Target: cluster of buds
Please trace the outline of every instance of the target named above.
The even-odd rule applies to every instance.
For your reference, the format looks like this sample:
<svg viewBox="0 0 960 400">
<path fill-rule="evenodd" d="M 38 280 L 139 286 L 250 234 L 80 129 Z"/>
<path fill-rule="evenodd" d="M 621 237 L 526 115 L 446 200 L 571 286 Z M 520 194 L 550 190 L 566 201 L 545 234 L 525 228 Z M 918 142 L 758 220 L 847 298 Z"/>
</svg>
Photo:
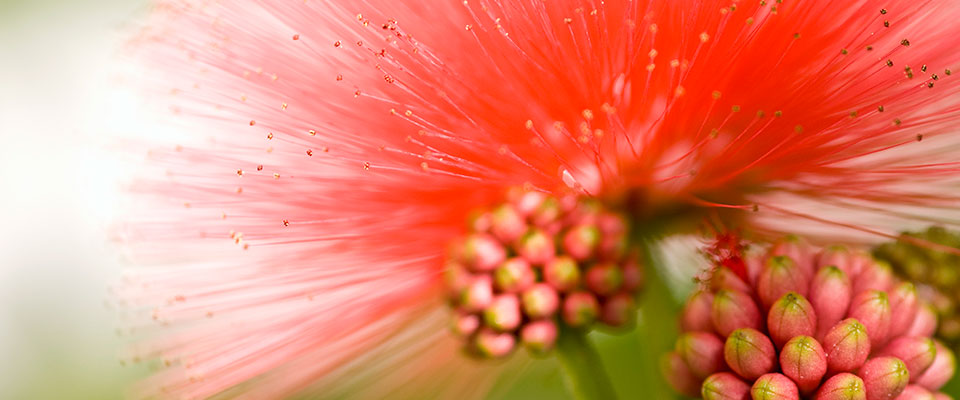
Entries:
<svg viewBox="0 0 960 400">
<path fill-rule="evenodd" d="M 960 289 L 960 255 L 928 247 L 923 247 L 905 240 L 881 244 L 873 250 L 874 257 L 889 263 L 898 275 L 917 284 L 919 295 L 935 307 L 940 319 L 937 337 L 951 345 L 955 350 L 960 343 Z M 904 236 L 955 249 L 960 249 L 960 233 L 952 232 L 941 227 L 932 227 L 922 232 L 904 232 Z"/>
<path fill-rule="evenodd" d="M 585 330 L 597 322 L 613 327 L 630 326 L 636 317 L 635 295 L 642 282 L 642 271 L 635 255 L 627 250 L 629 222 L 624 216 L 608 210 L 597 201 L 575 196 L 556 198 L 537 192 L 515 190 L 508 195 L 508 201 L 490 211 L 479 213 L 470 221 L 468 234 L 454 245 L 449 257 L 445 279 L 453 312 L 452 331 L 465 340 L 467 353 L 486 358 L 505 357 L 521 344 L 534 354 L 545 354 L 554 347 L 561 325 Z"/>
<path fill-rule="evenodd" d="M 931 308 L 920 299 L 912 283 L 898 281 L 889 267 L 875 261 L 870 256 L 840 247 L 832 247 L 817 251 L 794 238 L 776 244 L 761 254 L 746 257 L 741 270 L 718 267 L 686 304 L 681 317 L 682 334 L 676 342 L 676 349 L 662 359 L 666 377 L 676 390 L 690 396 L 708 399 L 806 399 L 829 400 L 854 399 L 949 399 L 937 391 L 954 374 L 955 356 L 946 346 L 931 338 L 938 320 Z"/>
</svg>

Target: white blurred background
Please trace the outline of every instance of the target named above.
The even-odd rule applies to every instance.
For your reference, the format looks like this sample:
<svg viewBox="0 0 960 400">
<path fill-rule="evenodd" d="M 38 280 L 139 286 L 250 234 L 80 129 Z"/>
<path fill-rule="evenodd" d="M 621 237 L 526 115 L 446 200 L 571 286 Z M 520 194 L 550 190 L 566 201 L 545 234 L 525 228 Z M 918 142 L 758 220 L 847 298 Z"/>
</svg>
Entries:
<svg viewBox="0 0 960 400">
<path fill-rule="evenodd" d="M 0 0 L 0 399 L 119 399 L 128 383 L 143 373 L 142 367 L 121 367 L 117 355 L 124 340 L 113 333 L 117 323 L 115 312 L 104 305 L 108 285 L 117 279 L 122 262 L 118 252 L 107 239 L 107 225 L 117 204 L 118 178 L 124 172 L 110 159 L 108 142 L 119 133 L 115 121 L 124 117 L 123 102 L 109 96 L 110 65 L 119 55 L 119 45 L 131 30 L 131 23 L 147 11 L 146 0 Z"/>
</svg>

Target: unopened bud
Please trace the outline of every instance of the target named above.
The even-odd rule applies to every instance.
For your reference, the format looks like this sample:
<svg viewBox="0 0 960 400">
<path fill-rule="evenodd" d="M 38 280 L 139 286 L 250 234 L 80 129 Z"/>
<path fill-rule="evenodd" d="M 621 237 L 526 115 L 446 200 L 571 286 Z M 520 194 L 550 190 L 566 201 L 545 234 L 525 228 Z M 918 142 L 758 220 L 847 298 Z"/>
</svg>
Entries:
<svg viewBox="0 0 960 400">
<path fill-rule="evenodd" d="M 769 256 L 786 256 L 793 260 L 808 279 L 813 277 L 815 270 L 815 254 L 812 247 L 806 241 L 799 237 L 791 235 L 786 237 L 779 241 L 770 249 Z"/>
<path fill-rule="evenodd" d="M 515 330 L 520 325 L 522 318 L 519 301 L 515 295 L 509 294 L 503 294 L 494 298 L 489 306 L 483 312 L 484 321 L 486 325 L 499 332 L 511 331 Z"/>
<path fill-rule="evenodd" d="M 530 351 L 535 354 L 544 354 L 550 351 L 554 347 L 558 333 L 558 329 L 555 322 L 551 320 L 540 320 L 525 324 L 520 333 L 522 344 Z"/>
<path fill-rule="evenodd" d="M 865 326 L 872 346 L 878 348 L 886 342 L 890 325 L 891 313 L 889 299 L 886 292 L 873 290 L 869 290 L 856 295 L 852 298 L 848 316 L 857 320 Z"/>
<path fill-rule="evenodd" d="M 822 343 L 823 347 L 827 354 L 828 368 L 829 373 L 846 372 L 854 371 L 863 365 L 869 355 L 871 347 L 867 328 L 857 320 L 851 318 L 840 322 L 828 331 Z"/>
<path fill-rule="evenodd" d="M 850 280 L 843 271 L 835 266 L 822 267 L 815 275 L 810 285 L 809 301 L 817 311 L 817 329 L 816 338 L 822 339 L 826 332 L 844 317 L 848 311 L 852 290 Z"/>
<path fill-rule="evenodd" d="M 826 380 L 820 387 L 816 395 L 815 400 L 866 400 L 866 389 L 863 380 L 859 377 L 853 374 L 844 372 L 837 374 Z"/>
<path fill-rule="evenodd" d="M 696 331 L 700 331 L 713 332 L 714 330 L 711 318 L 711 310 L 713 305 L 714 297 L 712 293 L 705 291 L 696 291 L 685 304 L 682 312 L 681 321 L 681 330 L 685 332 Z"/>
<path fill-rule="evenodd" d="M 579 261 L 584 261 L 593 257 L 601 240 L 600 230 L 595 225 L 582 224 L 572 228 L 563 235 L 563 248 L 571 257 Z"/>
<path fill-rule="evenodd" d="M 525 217 L 533 215 L 543 204 L 547 197 L 546 195 L 540 192 L 532 191 L 525 191 L 515 196 L 516 198 L 511 200 L 515 208 L 515 209 L 520 215 Z"/>
<path fill-rule="evenodd" d="M 485 274 L 480 276 L 475 276 L 467 287 L 462 290 L 460 298 L 460 304 L 466 312 L 479 312 L 489 306 L 493 299 L 493 292 L 492 281 L 490 277 Z"/>
<path fill-rule="evenodd" d="M 450 327 L 452 332 L 456 335 L 462 337 L 468 337 L 477 331 L 480 326 L 480 320 L 479 316 L 472 314 L 455 313 L 451 320 L 451 324 Z"/>
<path fill-rule="evenodd" d="M 937 397 L 930 391 L 918 385 L 907 385 L 906 387 L 896 399 L 897 400 L 937 400 Z"/>
<path fill-rule="evenodd" d="M 632 292 L 638 290 L 643 284 L 643 272 L 635 257 L 628 257 L 622 266 L 623 282 L 623 289 Z"/>
<path fill-rule="evenodd" d="M 939 341 L 935 341 L 936 345 L 936 356 L 933 362 L 928 369 L 913 381 L 915 383 L 932 391 L 939 390 L 953 376 L 956 366 L 956 360 L 953 352 Z"/>
<path fill-rule="evenodd" d="M 775 303 L 770 309 L 767 320 L 768 330 L 775 345 L 780 349 L 789 339 L 802 335 L 811 336 L 815 334 L 817 317 L 813 307 L 804 297 L 794 292 L 788 292 Z"/>
<path fill-rule="evenodd" d="M 522 300 L 523 310 L 527 316 L 533 319 L 546 318 L 555 314 L 559 307 L 560 301 L 558 293 L 550 284 L 538 283 L 525 290 L 522 294 Z"/>
<path fill-rule="evenodd" d="M 876 262 L 872 260 L 861 261 L 862 266 L 861 271 L 854 283 L 854 289 L 853 293 L 856 294 L 869 290 L 888 291 L 894 283 L 894 276 L 891 268 L 888 263 Z"/>
<path fill-rule="evenodd" d="M 934 394 L 934 399 L 937 400 L 955 400 L 949 395 L 941 392 L 937 392 L 935 393 Z"/>
<path fill-rule="evenodd" d="M 791 378 L 797 385 L 802 394 L 811 394 L 819 385 L 821 379 L 827 371 L 827 364 L 826 355 L 819 342 L 809 336 L 797 336 L 786 342 L 781 352 L 779 358 L 781 369 L 785 375 Z"/>
<path fill-rule="evenodd" d="M 893 357 L 878 357 L 868 360 L 860 369 L 858 374 L 863 380 L 867 394 L 867 400 L 881 400 L 894 399 L 902 392 L 909 382 L 909 373 L 905 365 L 900 359 Z"/>
<path fill-rule="evenodd" d="M 743 381 L 733 374 L 728 372 L 720 372 L 709 376 L 703 383 L 701 387 L 701 396 L 703 400 L 744 400 L 749 398 L 750 389 L 750 385 Z"/>
<path fill-rule="evenodd" d="M 778 373 L 768 373 L 758 378 L 751 389 L 751 395 L 753 399 L 764 400 L 799 400 L 799 392 L 797 386 L 790 378 Z"/>
<path fill-rule="evenodd" d="M 552 197 L 548 197 L 535 209 L 531 215 L 531 219 L 534 224 L 539 227 L 545 227 L 559 221 L 558 219 L 562 211 L 561 209 L 560 202 L 556 199 Z"/>
<path fill-rule="evenodd" d="M 788 292 L 793 291 L 805 297 L 809 284 L 807 278 L 792 259 L 784 256 L 775 256 L 768 260 L 758 279 L 757 286 L 757 291 L 764 310 L 768 310 L 778 299 Z"/>
<path fill-rule="evenodd" d="M 594 322 L 598 315 L 599 311 L 599 305 L 595 296 L 588 292 L 573 292 L 564 300 L 563 305 L 562 315 L 564 322 L 573 327 L 584 327 Z"/>
<path fill-rule="evenodd" d="M 748 293 L 752 293 L 753 288 L 734 272 L 726 267 L 717 267 L 712 274 L 709 282 L 712 289 L 717 291 L 722 290 L 730 290 Z"/>
<path fill-rule="evenodd" d="M 621 289 L 624 281 L 623 274 L 620 268 L 614 264 L 602 263 L 604 264 L 598 264 L 592 267 L 586 272 L 585 283 L 588 289 L 597 294 L 603 296 L 612 294 Z"/>
<path fill-rule="evenodd" d="M 501 264 L 506 258 L 506 251 L 502 245 L 494 238 L 485 234 L 473 234 L 467 238 L 463 244 L 461 255 L 463 262 L 471 269 L 478 272 L 484 272 L 491 271 Z"/>
<path fill-rule="evenodd" d="M 727 339 L 724 348 L 724 358 L 733 371 L 747 380 L 755 379 L 771 371 L 776 364 L 776 354 L 773 344 L 767 336 L 753 328 L 743 328 L 732 332 Z"/>
<path fill-rule="evenodd" d="M 879 354 L 898 358 L 904 362 L 914 382 L 924 372 L 926 371 L 935 360 L 937 349 L 934 341 L 928 337 L 900 337 L 890 342 Z"/>
<path fill-rule="evenodd" d="M 721 336 L 729 336 L 735 329 L 746 328 L 762 329 L 762 318 L 759 310 L 755 302 L 750 296 L 738 291 L 721 290 L 715 293 L 711 313 L 712 325 Z"/>
<path fill-rule="evenodd" d="M 700 379 L 705 378 L 713 373 L 718 372 L 724 369 L 724 342 L 714 334 L 705 332 L 689 332 L 680 336 L 676 343 L 676 352 L 683 358 L 693 375 Z"/>
<path fill-rule="evenodd" d="M 516 211 L 514 207 L 508 204 L 504 204 L 495 209 L 491 214 L 491 233 L 505 243 L 511 243 L 518 239 L 527 229 L 527 225 L 522 215 Z"/>
<path fill-rule="evenodd" d="M 931 305 L 925 303 L 921 303 L 913 321 L 909 328 L 904 333 L 905 336 L 931 336 L 936 332 L 937 326 L 937 316 L 936 312 Z"/>
<path fill-rule="evenodd" d="M 473 280 L 472 276 L 463 265 L 455 262 L 448 262 L 443 273 L 443 278 L 448 297 L 453 300 L 458 300 L 464 289 L 468 287 Z"/>
<path fill-rule="evenodd" d="M 524 233 L 520 238 L 516 249 L 519 255 L 523 257 L 533 265 L 543 265 L 554 258 L 556 251 L 552 237 L 543 231 L 538 229 L 531 229 Z"/>
<path fill-rule="evenodd" d="M 494 272 L 494 281 L 495 285 L 500 291 L 508 293 L 516 293 L 524 290 L 534 284 L 536 277 L 532 268 L 526 260 L 517 256 L 506 261 L 497 268 Z"/>
<path fill-rule="evenodd" d="M 862 267 L 862 262 L 857 255 L 844 246 L 832 246 L 823 250 L 818 256 L 817 266 L 821 268 L 827 266 L 836 266 L 845 272 L 847 276 L 852 278 L 858 276 Z"/>
<path fill-rule="evenodd" d="M 553 259 L 546 264 L 543 271 L 545 281 L 551 285 L 557 290 L 561 292 L 568 292 L 578 288 L 580 281 L 580 270 L 575 260 L 565 256 L 561 256 Z"/>
<path fill-rule="evenodd" d="M 515 336 L 511 333 L 499 333 L 483 327 L 474 338 L 474 345 L 477 351 L 484 356 L 490 358 L 501 358 L 511 353 L 515 346 Z"/>
<path fill-rule="evenodd" d="M 612 327 L 618 327 L 629 326 L 634 320 L 636 312 L 636 306 L 632 295 L 628 293 L 619 293 L 608 298 L 602 303 L 600 315 L 600 321 Z"/>
<path fill-rule="evenodd" d="M 917 295 L 915 286 L 912 283 L 906 282 L 898 285 L 889 292 L 889 298 L 891 309 L 891 318 L 889 336 L 891 338 L 900 336 L 911 327 L 916 317 L 920 307 L 920 302 Z"/>
<path fill-rule="evenodd" d="M 662 356 L 660 364 L 663 376 L 671 387 L 676 391 L 690 397 L 695 397 L 699 395 L 700 391 L 700 380 L 694 376 L 681 356 L 675 352 L 671 352 Z"/>
</svg>

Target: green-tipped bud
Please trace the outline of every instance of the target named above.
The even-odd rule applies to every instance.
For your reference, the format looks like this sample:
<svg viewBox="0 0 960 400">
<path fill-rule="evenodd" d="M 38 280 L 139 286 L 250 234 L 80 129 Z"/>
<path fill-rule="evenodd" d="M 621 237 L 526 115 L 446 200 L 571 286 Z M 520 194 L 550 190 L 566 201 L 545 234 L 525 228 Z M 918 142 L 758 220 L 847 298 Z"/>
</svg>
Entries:
<svg viewBox="0 0 960 400">
<path fill-rule="evenodd" d="M 505 243 L 511 243 L 518 239 L 527 229 L 527 224 L 522 215 L 510 204 L 503 204 L 491 213 L 491 233 L 501 241 Z"/>
<path fill-rule="evenodd" d="M 776 353 L 773 344 L 767 336 L 757 330 L 749 328 L 743 328 L 735 331 L 729 335 L 724 346 L 724 357 L 728 366 L 740 376 L 748 380 L 755 379 L 773 370 L 776 364 Z"/>
<path fill-rule="evenodd" d="M 808 279 L 792 259 L 784 256 L 776 256 L 769 259 L 758 277 L 757 288 L 757 293 L 762 304 L 764 310 L 768 310 L 778 299 L 788 292 L 792 291 L 806 297 L 808 286 Z"/>
<path fill-rule="evenodd" d="M 826 380 L 818 390 L 816 395 L 815 400 L 866 400 L 866 389 L 863 380 L 859 377 L 850 373 L 839 373 Z"/>
<path fill-rule="evenodd" d="M 515 336 L 511 333 L 499 333 L 489 329 L 483 328 L 475 335 L 473 344 L 476 350 L 483 356 L 490 358 L 501 358 L 511 353 L 515 347 Z"/>
<path fill-rule="evenodd" d="M 567 325 L 574 327 L 584 327 L 589 325 L 595 321 L 599 313 L 599 304 L 595 296 L 588 292 L 572 292 L 563 302 L 562 316 Z"/>
<path fill-rule="evenodd" d="M 555 258 L 546 264 L 543 271 L 545 281 L 551 285 L 557 290 L 561 292 L 569 292 L 577 289 L 580 283 L 580 269 L 575 260 L 565 256 L 561 256 Z"/>
<path fill-rule="evenodd" d="M 487 274 L 473 277 L 472 282 L 461 291 L 460 299 L 459 303 L 466 312 L 479 312 L 489 306 L 493 299 L 493 291 L 492 280 Z"/>
<path fill-rule="evenodd" d="M 485 324 L 495 330 L 500 332 L 513 331 L 518 328 L 522 320 L 522 315 L 520 309 L 520 302 L 516 295 L 508 294 L 504 294 L 495 297 L 489 306 L 484 310 L 483 315 Z"/>
<path fill-rule="evenodd" d="M 752 293 L 753 288 L 736 274 L 735 272 L 726 267 L 717 267 L 712 273 L 709 282 L 712 289 L 716 291 L 723 290 L 728 290 L 737 291 L 745 293 Z"/>
<path fill-rule="evenodd" d="M 456 312 L 451 319 L 450 328 L 453 333 L 458 336 L 464 338 L 474 334 L 480 328 L 480 318 L 475 314 L 467 314 Z"/>
<path fill-rule="evenodd" d="M 523 292 L 521 296 L 522 304 L 524 313 L 531 319 L 538 319 L 551 317 L 559 310 L 560 300 L 558 293 L 551 285 L 543 283 L 539 283 L 532 286 Z"/>
<path fill-rule="evenodd" d="M 587 270 L 585 278 L 585 283 L 587 288 L 596 294 L 603 296 L 609 295 L 615 293 L 621 289 L 624 281 L 623 272 L 618 266 L 613 264 L 603 263 L 594 266 Z"/>
<path fill-rule="evenodd" d="M 861 271 L 854 282 L 854 294 L 860 293 L 869 290 L 886 291 L 890 290 L 894 282 L 894 276 L 889 264 L 881 262 L 875 262 L 871 260 L 865 260 L 863 264 Z"/>
<path fill-rule="evenodd" d="M 767 320 L 768 330 L 775 345 L 780 349 L 789 339 L 802 335 L 811 336 L 815 334 L 817 321 L 817 317 L 813 307 L 804 297 L 794 292 L 788 292 L 775 303 L 770 309 Z"/>
<path fill-rule="evenodd" d="M 698 331 L 713 332 L 714 330 L 711 318 L 711 314 L 714 300 L 714 295 L 706 291 L 698 291 L 691 296 L 685 304 L 682 312 L 681 321 L 681 330 L 685 332 Z"/>
<path fill-rule="evenodd" d="M 884 400 L 896 398 L 905 388 L 909 381 L 909 373 L 906 366 L 900 359 L 893 357 L 877 357 L 869 360 L 860 368 L 858 375 L 863 379 L 867 394 L 867 400 Z"/>
<path fill-rule="evenodd" d="M 937 315 L 932 306 L 926 303 L 921 303 L 913 321 L 909 328 L 904 333 L 905 336 L 931 336 L 936 332 L 937 326 Z"/>
<path fill-rule="evenodd" d="M 631 326 L 635 320 L 636 310 L 636 305 L 632 295 L 628 293 L 619 293 L 608 298 L 602 302 L 600 316 L 600 321 L 612 327 L 620 327 Z"/>
<path fill-rule="evenodd" d="M 956 359 L 953 352 L 939 341 L 935 341 L 936 345 L 936 356 L 934 361 L 928 369 L 913 381 L 915 383 L 932 391 L 939 390 L 953 376 L 956 366 Z"/>
<path fill-rule="evenodd" d="M 701 397 L 705 400 L 747 400 L 750 396 L 750 385 L 743 381 L 733 374 L 728 372 L 720 372 L 709 376 L 703 383 L 701 387 Z"/>
<path fill-rule="evenodd" d="M 554 242 L 552 237 L 542 230 L 536 229 L 531 229 L 522 235 L 517 244 L 516 249 L 517 253 L 528 261 L 532 265 L 543 265 L 553 259 L 556 253 Z"/>
<path fill-rule="evenodd" d="M 693 375 L 700 379 L 706 378 L 707 376 L 725 369 L 724 362 L 724 342 L 714 334 L 705 332 L 690 332 L 682 335 L 678 339 L 676 343 L 675 350 L 683 359 L 689 368 Z"/>
<path fill-rule="evenodd" d="M 848 316 L 861 322 L 865 327 L 870 338 L 871 346 L 878 348 L 885 344 L 887 340 L 890 327 L 891 311 L 889 299 L 886 292 L 874 290 L 869 290 L 856 295 L 852 298 Z"/>
<path fill-rule="evenodd" d="M 818 387 L 822 378 L 827 370 L 826 354 L 820 344 L 811 336 L 796 336 L 787 342 L 781 350 L 779 359 L 782 372 L 796 383 L 801 393 L 806 395 L 814 392 Z"/>
<path fill-rule="evenodd" d="M 506 250 L 498 241 L 491 236 L 484 234 L 472 234 L 463 243 L 460 253 L 461 259 L 466 266 L 476 272 L 486 272 L 491 271 L 501 264 L 506 258 Z"/>
<path fill-rule="evenodd" d="M 912 283 L 906 282 L 895 286 L 889 294 L 889 298 L 891 307 L 891 317 L 889 337 L 893 338 L 901 335 L 909 329 L 917 316 L 921 304 L 918 298 L 915 286 Z"/>
<path fill-rule="evenodd" d="M 523 258 L 515 257 L 509 259 L 499 266 L 494 272 L 494 281 L 496 288 L 505 293 L 517 293 L 522 291 L 534 284 L 536 276 L 530 264 Z"/>
<path fill-rule="evenodd" d="M 738 291 L 719 290 L 714 296 L 711 312 L 711 316 L 712 324 L 718 334 L 725 336 L 730 335 L 735 329 L 746 328 L 763 329 L 761 314 L 754 300 L 750 296 Z"/>
<path fill-rule="evenodd" d="M 551 320 L 540 320 L 525 324 L 520 333 L 521 341 L 524 347 L 534 354 L 545 354 L 551 350 L 555 345 L 558 333 L 558 329 L 555 322 Z"/>
<path fill-rule="evenodd" d="M 799 392 L 797 386 L 790 378 L 778 373 L 768 373 L 758 378 L 751 389 L 751 395 L 753 400 L 799 400 Z"/>
<path fill-rule="evenodd" d="M 930 337 L 900 337 L 890 342 L 879 354 L 882 355 L 896 357 L 904 362 L 913 380 L 914 381 L 931 366 L 936 357 L 937 350 L 935 342 Z"/>
<path fill-rule="evenodd" d="M 851 318 L 840 322 L 828 331 L 822 343 L 827 356 L 829 374 L 840 372 L 851 372 L 861 367 L 866 360 L 870 352 L 871 346 L 867 328 L 857 320 Z"/>
<path fill-rule="evenodd" d="M 828 266 L 820 269 L 814 276 L 811 285 L 808 299 L 816 311 L 817 315 L 817 332 L 815 337 L 821 340 L 828 330 L 843 319 L 848 310 L 852 294 L 852 287 L 849 279 L 843 271 L 835 266 Z"/>
<path fill-rule="evenodd" d="M 563 249 L 573 258 L 579 261 L 584 261 L 593 258 L 600 243 L 601 239 L 601 235 L 600 231 L 596 226 L 589 224 L 583 224 L 574 227 L 565 233 L 563 237 Z"/>
</svg>

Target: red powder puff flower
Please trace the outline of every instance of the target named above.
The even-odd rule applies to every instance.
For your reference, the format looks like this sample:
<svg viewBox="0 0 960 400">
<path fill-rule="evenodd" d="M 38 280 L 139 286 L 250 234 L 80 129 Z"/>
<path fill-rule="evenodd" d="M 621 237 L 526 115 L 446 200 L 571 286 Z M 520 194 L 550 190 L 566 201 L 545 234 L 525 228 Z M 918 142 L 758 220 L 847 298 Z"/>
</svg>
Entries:
<svg viewBox="0 0 960 400">
<path fill-rule="evenodd" d="M 857 210 L 828 221 L 870 231 L 863 214 L 911 219 L 913 210 L 891 206 L 954 207 L 948 185 L 956 184 L 960 88 L 957 79 L 960 3 L 928 0 L 777 1 L 694 0 L 521 0 L 209 1 L 168 0 L 160 2 L 132 47 L 149 100 L 169 112 L 163 118 L 189 137 L 152 149 L 147 169 L 133 187 L 144 207 L 125 223 L 124 234 L 142 268 L 131 275 L 120 296 L 163 328 L 155 340 L 142 343 L 135 357 L 162 359 L 169 365 L 144 387 L 145 393 L 182 397 L 204 397 L 220 393 L 276 397 L 321 384 L 330 393 L 332 383 L 366 389 L 375 397 L 418 376 L 419 389 L 449 395 L 481 392 L 488 382 L 476 376 L 477 367 L 453 364 L 455 342 L 436 326 L 444 323 L 442 272 L 447 248 L 463 230 L 470 210 L 502 204 L 508 186 L 561 196 L 570 193 L 600 199 L 649 231 L 685 230 L 682 221 L 715 214 L 734 222 L 756 215 L 754 230 L 761 232 L 789 217 L 825 220 L 826 207 Z M 470 385 L 446 384 L 463 372 L 474 374 Z M 488 343 L 497 347 L 508 340 L 490 334 Z M 796 207 L 815 203 L 812 214 Z M 466 317 L 462 329 L 478 323 Z"/>
</svg>

